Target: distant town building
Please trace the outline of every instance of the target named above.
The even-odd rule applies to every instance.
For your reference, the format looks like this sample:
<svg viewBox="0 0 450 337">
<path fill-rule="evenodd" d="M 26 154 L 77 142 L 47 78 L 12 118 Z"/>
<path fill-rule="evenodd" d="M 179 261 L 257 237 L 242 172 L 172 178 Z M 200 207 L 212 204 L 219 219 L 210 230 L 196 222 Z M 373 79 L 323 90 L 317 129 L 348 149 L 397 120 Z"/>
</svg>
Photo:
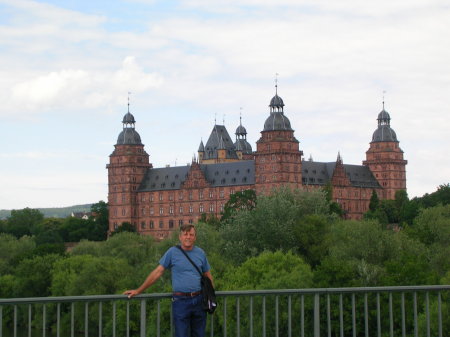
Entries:
<svg viewBox="0 0 450 337">
<path fill-rule="evenodd" d="M 71 215 L 71 217 L 79 218 L 80 219 L 88 220 L 89 218 L 89 217 L 93 216 L 92 212 L 72 212 Z"/>
<path fill-rule="evenodd" d="M 339 152 L 336 160 L 328 162 L 315 162 L 311 157 L 305 161 L 289 120 L 284 113 L 284 103 L 277 91 L 270 102 L 269 113 L 254 152 L 247 140 L 247 132 L 241 121 L 236 130 L 234 143 L 224 125 L 214 125 L 206 144 L 201 141 L 198 150 L 198 158 L 194 158 L 191 164 L 184 166 L 153 168 L 139 134 L 135 129 L 135 119 L 128 109 L 122 121 L 123 128 L 119 135 L 108 165 L 108 175 L 109 231 L 112 232 L 125 221 L 135 225 L 139 233 L 151 235 L 159 239 L 165 238 L 182 224 L 195 222 L 204 214 L 211 214 L 219 217 L 231 194 L 248 189 L 254 189 L 258 194 L 269 193 L 274 187 L 287 186 L 308 190 L 320 189 L 329 183 L 332 187 L 334 200 L 341 205 L 347 219 L 360 219 L 367 210 L 373 190 L 382 199 L 393 199 L 396 191 L 406 189 L 405 160 L 394 130 L 390 126 L 390 114 L 383 108 L 378 117 L 378 125 L 372 137 L 363 165 L 344 164 Z"/>
</svg>

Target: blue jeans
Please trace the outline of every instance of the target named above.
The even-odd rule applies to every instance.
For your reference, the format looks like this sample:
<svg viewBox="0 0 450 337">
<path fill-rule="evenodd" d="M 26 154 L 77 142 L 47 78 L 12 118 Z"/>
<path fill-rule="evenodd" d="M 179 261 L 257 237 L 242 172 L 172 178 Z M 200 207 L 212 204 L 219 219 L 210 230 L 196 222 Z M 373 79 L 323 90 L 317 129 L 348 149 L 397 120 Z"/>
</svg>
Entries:
<svg viewBox="0 0 450 337">
<path fill-rule="evenodd" d="M 194 297 L 173 296 L 172 301 L 172 308 L 175 330 L 175 337 L 204 337 L 206 324 L 206 313 L 202 308 L 202 294 Z"/>
</svg>

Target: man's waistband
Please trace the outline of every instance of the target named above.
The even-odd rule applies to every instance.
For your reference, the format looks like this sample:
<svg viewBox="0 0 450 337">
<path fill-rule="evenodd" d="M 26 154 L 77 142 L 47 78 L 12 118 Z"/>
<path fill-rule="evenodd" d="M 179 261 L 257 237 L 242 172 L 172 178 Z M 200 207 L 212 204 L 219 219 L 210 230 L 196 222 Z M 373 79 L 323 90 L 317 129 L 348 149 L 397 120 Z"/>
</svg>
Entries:
<svg viewBox="0 0 450 337">
<path fill-rule="evenodd" d="M 172 295 L 175 296 L 192 297 L 193 297 L 197 296 L 201 294 L 201 291 L 197 291 L 195 292 L 173 292 Z"/>
</svg>

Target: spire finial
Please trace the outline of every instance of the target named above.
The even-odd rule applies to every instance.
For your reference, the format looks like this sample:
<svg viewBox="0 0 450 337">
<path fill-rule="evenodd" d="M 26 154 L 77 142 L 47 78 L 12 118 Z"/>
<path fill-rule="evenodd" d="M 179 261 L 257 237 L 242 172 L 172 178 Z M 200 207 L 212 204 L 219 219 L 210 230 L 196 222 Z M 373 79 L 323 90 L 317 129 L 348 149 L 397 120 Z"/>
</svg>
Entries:
<svg viewBox="0 0 450 337">
<path fill-rule="evenodd" d="M 384 111 L 385 105 L 385 95 L 386 91 L 384 89 L 383 92 L 383 102 L 382 100 L 383 109 Z"/>
<path fill-rule="evenodd" d="M 242 107 L 238 108 L 240 109 L 240 124 L 242 127 Z"/>
<path fill-rule="evenodd" d="M 275 75 L 275 82 L 276 96 L 277 94 L 277 90 L 278 82 L 278 78 L 279 74 L 277 72 Z"/>
<path fill-rule="evenodd" d="M 215 113 L 214 120 L 214 125 L 217 125 L 216 119 L 217 117 L 217 113 Z"/>
<path fill-rule="evenodd" d="M 225 116 L 227 115 L 223 114 L 223 125 L 225 125 Z"/>
<path fill-rule="evenodd" d="M 131 92 L 128 92 L 128 114 L 130 111 L 130 98 Z"/>
</svg>

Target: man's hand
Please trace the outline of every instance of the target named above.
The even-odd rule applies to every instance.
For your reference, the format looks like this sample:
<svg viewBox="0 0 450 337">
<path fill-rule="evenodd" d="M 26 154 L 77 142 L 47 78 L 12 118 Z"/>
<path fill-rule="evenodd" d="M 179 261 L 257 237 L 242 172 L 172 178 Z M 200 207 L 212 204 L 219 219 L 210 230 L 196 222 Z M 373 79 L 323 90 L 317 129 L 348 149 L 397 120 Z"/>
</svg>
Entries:
<svg viewBox="0 0 450 337">
<path fill-rule="evenodd" d="M 139 294 L 140 293 L 136 290 L 128 290 L 126 291 L 122 294 L 127 295 L 128 295 L 128 298 L 134 297 L 135 296 Z"/>
</svg>

